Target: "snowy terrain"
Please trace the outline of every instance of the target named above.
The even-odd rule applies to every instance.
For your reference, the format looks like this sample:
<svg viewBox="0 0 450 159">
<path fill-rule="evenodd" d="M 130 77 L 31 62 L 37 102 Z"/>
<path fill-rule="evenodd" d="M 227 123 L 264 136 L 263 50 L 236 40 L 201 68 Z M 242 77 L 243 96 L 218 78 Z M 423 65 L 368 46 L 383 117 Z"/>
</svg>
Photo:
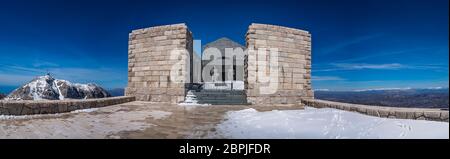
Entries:
<svg viewBox="0 0 450 159">
<path fill-rule="evenodd" d="M 305 110 L 284 110 L 280 111 L 276 110 L 267 112 L 259 112 L 254 109 L 248 109 L 237 111 L 232 111 L 227 113 L 223 122 L 217 125 L 216 129 L 218 135 L 228 138 L 272 138 L 327 139 L 386 139 L 431 138 L 440 138 L 449 139 L 449 122 L 441 122 L 417 120 L 393 119 L 374 117 L 351 112 L 327 108 L 319 109 L 307 107 Z"/>
</svg>

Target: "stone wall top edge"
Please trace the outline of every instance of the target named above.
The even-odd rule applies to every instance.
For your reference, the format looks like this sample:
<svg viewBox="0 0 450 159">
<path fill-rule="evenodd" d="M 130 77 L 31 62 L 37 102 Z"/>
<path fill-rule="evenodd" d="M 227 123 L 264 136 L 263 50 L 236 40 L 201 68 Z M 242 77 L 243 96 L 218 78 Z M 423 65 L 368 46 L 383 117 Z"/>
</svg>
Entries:
<svg viewBox="0 0 450 159">
<path fill-rule="evenodd" d="M 129 34 L 140 34 L 145 32 L 149 30 L 156 29 L 165 29 L 178 28 L 178 27 L 180 28 L 187 29 L 187 25 L 184 23 L 179 23 L 175 24 L 161 25 L 149 27 L 139 29 L 131 30 L 133 31 Z"/>
<path fill-rule="evenodd" d="M 300 32 L 306 34 L 310 34 L 309 31 L 304 30 L 295 28 L 288 27 L 276 25 L 270 24 L 254 23 L 252 23 L 249 27 L 249 29 L 255 28 L 256 29 L 265 29 L 269 28 L 274 29 L 283 29 L 287 30 Z"/>
<path fill-rule="evenodd" d="M 341 105 L 345 105 L 349 106 L 366 108 L 375 109 L 382 109 L 398 111 L 411 111 L 420 112 L 418 111 L 427 112 L 433 111 L 446 112 L 444 111 L 448 112 L 448 110 L 443 110 L 439 108 L 413 108 L 397 107 L 379 106 L 372 105 L 354 104 L 350 103 L 346 103 L 331 101 L 316 99 L 302 99 L 302 100 L 310 102 L 315 102 L 329 104 Z"/>
<path fill-rule="evenodd" d="M 7 103 L 5 104 L 12 103 L 57 103 L 74 102 L 88 102 L 95 101 L 108 100 L 125 99 L 129 98 L 133 98 L 133 96 L 120 96 L 116 97 L 101 98 L 89 99 L 77 99 L 59 100 L 16 100 L 18 101 L 10 100 L 12 101 L 6 100 L 0 100 L 0 103 Z"/>
</svg>

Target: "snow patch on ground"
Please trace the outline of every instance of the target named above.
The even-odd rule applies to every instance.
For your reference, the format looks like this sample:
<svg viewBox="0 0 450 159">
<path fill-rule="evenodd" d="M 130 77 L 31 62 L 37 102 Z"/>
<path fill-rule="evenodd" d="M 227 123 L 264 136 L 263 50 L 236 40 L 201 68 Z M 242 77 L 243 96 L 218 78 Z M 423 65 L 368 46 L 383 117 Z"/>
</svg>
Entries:
<svg viewBox="0 0 450 159">
<path fill-rule="evenodd" d="M 48 114 L 44 114 L 26 115 L 17 116 L 13 115 L 0 115 L 0 121 L 3 120 L 9 120 L 26 119 L 32 119 L 46 117 L 61 117 L 63 115 L 70 113 L 86 113 L 93 112 L 98 110 L 98 108 L 92 108 L 88 109 L 82 109 L 76 110 L 69 112 L 64 113 Z"/>
<path fill-rule="evenodd" d="M 199 107 L 207 107 L 212 105 L 210 104 L 206 104 L 190 103 L 179 103 L 178 106 L 183 107 L 187 110 L 191 110 L 195 109 Z"/>
<path fill-rule="evenodd" d="M 166 118 L 172 114 L 172 112 L 160 111 L 152 111 L 149 113 L 152 118 L 157 119 L 157 120 Z"/>
<path fill-rule="evenodd" d="M 81 109 L 72 111 L 72 113 L 84 113 L 82 112 L 87 113 L 94 112 L 98 110 L 98 108 L 92 108 L 88 109 Z"/>
<path fill-rule="evenodd" d="M 307 107 L 305 110 L 276 110 L 265 112 L 259 112 L 254 109 L 248 109 L 237 111 L 231 111 L 226 114 L 224 121 L 216 126 L 216 134 L 228 138 L 271 138 L 282 139 L 286 138 L 325 139 L 380 139 L 378 138 L 389 139 L 418 138 L 440 138 L 449 139 L 449 122 L 441 122 L 417 120 L 378 118 L 357 113 L 327 108 L 319 109 Z"/>
<path fill-rule="evenodd" d="M 182 106 L 211 106 L 211 104 L 205 104 L 191 103 L 180 103 L 177 105 Z"/>
</svg>

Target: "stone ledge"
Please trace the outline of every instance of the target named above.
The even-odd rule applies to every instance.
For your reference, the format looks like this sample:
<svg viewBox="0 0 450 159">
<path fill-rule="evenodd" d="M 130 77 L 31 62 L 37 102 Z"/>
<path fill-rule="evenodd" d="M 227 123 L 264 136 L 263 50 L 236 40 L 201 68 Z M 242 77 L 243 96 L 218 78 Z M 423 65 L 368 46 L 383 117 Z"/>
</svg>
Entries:
<svg viewBox="0 0 450 159">
<path fill-rule="evenodd" d="M 302 103 L 308 106 L 319 108 L 333 108 L 338 109 L 355 112 L 372 116 L 388 118 L 406 119 L 425 120 L 438 121 L 442 121 L 449 122 L 449 110 L 436 109 L 416 108 L 397 108 L 393 107 L 373 106 L 356 104 L 344 103 L 323 100 L 313 99 L 301 99 Z"/>
<path fill-rule="evenodd" d="M 135 101 L 135 97 L 127 96 L 120 96 L 122 97 L 99 98 L 95 99 L 75 100 L 65 100 L 43 101 L 44 100 L 38 101 L 6 101 L 0 100 L 0 115 L 22 115 L 43 114 L 48 114 L 61 113 L 73 111 L 79 109 L 85 109 L 101 107 L 113 105 Z"/>
<path fill-rule="evenodd" d="M 155 30 L 160 31 L 166 29 L 170 30 L 171 29 L 176 29 L 187 28 L 186 24 L 184 23 L 179 23 L 177 24 L 160 25 L 158 26 L 148 27 L 139 29 L 131 30 L 133 31 L 129 34 L 142 34 L 150 30 Z"/>
<path fill-rule="evenodd" d="M 309 32 L 305 30 L 299 29 L 288 27 L 278 25 L 268 24 L 257 23 L 253 23 L 249 26 L 250 30 L 251 28 L 255 28 L 265 30 L 275 30 L 283 32 L 293 32 L 300 33 L 305 35 L 309 35 Z"/>
</svg>

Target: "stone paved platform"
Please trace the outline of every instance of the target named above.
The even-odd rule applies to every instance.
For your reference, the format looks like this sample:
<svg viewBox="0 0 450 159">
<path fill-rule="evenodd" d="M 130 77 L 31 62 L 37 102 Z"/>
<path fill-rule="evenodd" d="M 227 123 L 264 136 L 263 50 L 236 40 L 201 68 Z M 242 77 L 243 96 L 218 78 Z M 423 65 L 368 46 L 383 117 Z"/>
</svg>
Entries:
<svg viewBox="0 0 450 159">
<path fill-rule="evenodd" d="M 23 116 L 0 116 L 0 138 L 164 138 L 168 138 L 172 139 L 181 138 L 209 138 L 213 135 L 215 139 L 222 137 L 210 134 L 215 132 L 214 128 L 216 124 L 220 123 L 224 115 L 227 111 L 240 110 L 250 108 L 254 108 L 260 111 L 269 111 L 275 109 L 281 110 L 286 109 L 302 109 L 302 106 L 245 106 L 241 105 L 211 106 L 184 106 L 136 101 L 107 107 L 79 110 L 72 112 L 59 114 L 55 114 Z"/>
</svg>

